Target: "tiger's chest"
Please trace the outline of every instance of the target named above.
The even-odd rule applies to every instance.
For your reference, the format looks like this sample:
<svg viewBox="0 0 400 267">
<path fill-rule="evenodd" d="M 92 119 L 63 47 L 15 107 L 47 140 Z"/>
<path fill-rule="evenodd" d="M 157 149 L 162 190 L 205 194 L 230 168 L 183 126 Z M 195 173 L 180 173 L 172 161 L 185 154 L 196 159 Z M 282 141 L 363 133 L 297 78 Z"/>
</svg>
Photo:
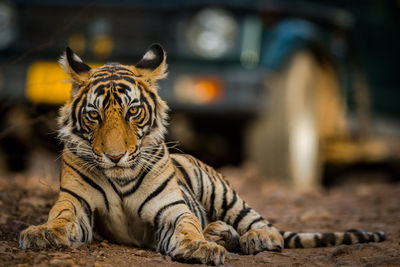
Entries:
<svg viewBox="0 0 400 267">
<path fill-rule="evenodd" d="M 118 198 L 109 199 L 109 209 L 98 213 L 95 219 L 95 226 L 97 231 L 104 237 L 111 241 L 122 244 L 131 245 L 155 249 L 155 243 L 154 228 L 150 224 L 145 222 L 138 217 L 137 214 L 135 205 L 129 204 Z"/>
</svg>

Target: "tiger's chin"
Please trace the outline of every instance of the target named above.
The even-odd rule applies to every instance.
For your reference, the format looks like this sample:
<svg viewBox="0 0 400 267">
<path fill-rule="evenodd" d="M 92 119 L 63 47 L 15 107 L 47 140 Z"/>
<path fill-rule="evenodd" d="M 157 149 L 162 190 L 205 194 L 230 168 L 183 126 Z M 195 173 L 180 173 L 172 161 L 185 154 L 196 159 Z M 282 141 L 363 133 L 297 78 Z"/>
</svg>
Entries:
<svg viewBox="0 0 400 267">
<path fill-rule="evenodd" d="M 104 169 L 104 172 L 105 176 L 111 179 L 120 180 L 131 179 L 135 178 L 138 174 L 137 173 L 134 169 L 122 167 L 115 166 L 117 167 L 108 168 Z"/>
</svg>

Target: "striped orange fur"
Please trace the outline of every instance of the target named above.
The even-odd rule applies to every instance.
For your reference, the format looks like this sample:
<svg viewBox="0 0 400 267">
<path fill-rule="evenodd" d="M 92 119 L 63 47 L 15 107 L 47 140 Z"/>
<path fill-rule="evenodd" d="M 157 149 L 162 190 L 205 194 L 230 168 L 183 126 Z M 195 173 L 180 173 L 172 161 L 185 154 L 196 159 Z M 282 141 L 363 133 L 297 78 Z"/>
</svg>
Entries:
<svg viewBox="0 0 400 267">
<path fill-rule="evenodd" d="M 113 63 L 92 69 L 68 48 L 60 60 L 61 66 L 70 77 L 72 85 L 70 100 L 60 109 L 59 124 L 59 136 L 64 145 L 62 159 L 60 192 L 58 200 L 50 211 L 48 221 L 42 225 L 29 227 L 20 234 L 20 248 L 37 248 L 70 246 L 75 242 L 91 242 L 94 229 L 107 239 L 118 243 L 154 249 L 179 261 L 219 265 L 224 263 L 226 250 L 248 254 L 254 254 L 263 250 L 279 251 L 284 247 L 313 247 L 385 240 L 385 235 L 381 232 L 371 233 L 359 231 L 350 231 L 342 233 L 299 233 L 279 231 L 244 201 L 221 175 L 212 168 L 189 155 L 169 153 L 164 140 L 168 107 L 158 94 L 157 81 L 166 76 L 166 54 L 160 45 L 154 44 L 136 65 L 130 66 Z"/>
</svg>

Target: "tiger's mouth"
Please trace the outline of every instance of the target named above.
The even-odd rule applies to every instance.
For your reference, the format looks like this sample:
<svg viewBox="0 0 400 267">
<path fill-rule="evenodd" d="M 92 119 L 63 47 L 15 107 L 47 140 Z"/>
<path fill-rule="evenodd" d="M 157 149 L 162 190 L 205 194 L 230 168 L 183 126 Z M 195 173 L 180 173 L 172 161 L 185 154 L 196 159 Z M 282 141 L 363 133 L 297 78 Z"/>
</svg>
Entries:
<svg viewBox="0 0 400 267">
<path fill-rule="evenodd" d="M 114 167 L 104 168 L 103 167 L 103 172 L 106 177 L 113 179 L 131 179 L 135 177 L 136 177 L 137 174 L 135 170 L 131 167 L 126 167 L 116 166 L 112 166 Z"/>
</svg>

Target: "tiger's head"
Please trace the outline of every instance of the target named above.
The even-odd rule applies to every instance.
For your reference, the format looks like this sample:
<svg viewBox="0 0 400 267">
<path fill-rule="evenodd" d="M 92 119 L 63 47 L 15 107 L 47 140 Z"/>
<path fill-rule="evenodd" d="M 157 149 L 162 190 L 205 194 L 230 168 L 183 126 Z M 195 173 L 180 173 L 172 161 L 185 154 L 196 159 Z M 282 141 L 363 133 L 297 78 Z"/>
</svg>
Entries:
<svg viewBox="0 0 400 267">
<path fill-rule="evenodd" d="M 134 168 L 140 158 L 145 158 L 149 151 L 162 142 L 166 131 L 167 105 L 159 96 L 157 92 L 157 81 L 166 77 L 166 53 L 160 45 L 154 43 L 136 65 L 123 65 L 116 63 L 109 63 L 97 68 L 91 68 L 85 63 L 68 47 L 60 60 L 61 67 L 69 75 L 72 86 L 70 99 L 60 110 L 59 123 L 59 137 L 66 147 L 77 156 L 87 162 L 89 168 L 96 168 L 102 170 L 107 177 L 120 179 L 132 177 Z"/>
</svg>

